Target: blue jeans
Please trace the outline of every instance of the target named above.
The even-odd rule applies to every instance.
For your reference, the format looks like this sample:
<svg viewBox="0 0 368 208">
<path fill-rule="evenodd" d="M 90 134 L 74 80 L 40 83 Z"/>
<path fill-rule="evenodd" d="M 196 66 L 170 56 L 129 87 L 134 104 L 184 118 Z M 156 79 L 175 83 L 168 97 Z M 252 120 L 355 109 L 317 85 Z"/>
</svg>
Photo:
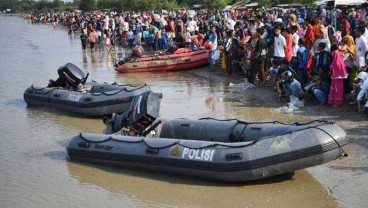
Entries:
<svg viewBox="0 0 368 208">
<path fill-rule="evenodd" d="M 300 99 L 301 99 L 301 96 L 299 88 L 298 88 L 294 85 L 283 83 L 282 86 L 285 93 L 291 95 Z"/>
<path fill-rule="evenodd" d="M 316 98 L 321 104 L 325 104 L 327 102 L 328 96 L 321 90 L 317 88 L 313 87 L 312 90 L 313 93 Z"/>
<path fill-rule="evenodd" d="M 154 50 L 157 50 L 155 51 L 159 50 L 159 39 L 156 37 L 154 40 Z"/>
<path fill-rule="evenodd" d="M 135 40 L 131 39 L 128 39 L 128 43 L 129 47 L 133 47 L 133 41 Z"/>
<path fill-rule="evenodd" d="M 337 30 L 337 19 L 336 18 L 332 18 L 331 21 L 332 21 L 332 25 L 335 30 Z"/>
<path fill-rule="evenodd" d="M 275 70 L 271 70 L 270 73 L 271 79 L 274 80 L 276 76 L 277 72 Z"/>
<path fill-rule="evenodd" d="M 254 62 L 252 61 L 247 67 L 247 78 L 249 83 L 254 84 L 255 79 L 254 70 Z"/>
<path fill-rule="evenodd" d="M 296 70 L 298 65 L 297 62 L 297 57 L 295 57 L 293 56 L 289 65 L 293 70 Z"/>
<path fill-rule="evenodd" d="M 306 85 L 307 79 L 306 75 L 306 71 L 307 70 L 298 68 L 297 71 L 298 80 L 300 81 L 302 87 L 304 87 Z"/>
<path fill-rule="evenodd" d="M 281 61 L 283 61 L 285 58 L 286 57 L 282 57 L 274 56 L 274 60 Z"/>
<path fill-rule="evenodd" d="M 210 68 L 210 70 L 214 70 L 215 61 L 212 59 L 212 57 L 215 51 L 213 50 L 211 50 L 209 51 L 208 60 Z"/>
</svg>

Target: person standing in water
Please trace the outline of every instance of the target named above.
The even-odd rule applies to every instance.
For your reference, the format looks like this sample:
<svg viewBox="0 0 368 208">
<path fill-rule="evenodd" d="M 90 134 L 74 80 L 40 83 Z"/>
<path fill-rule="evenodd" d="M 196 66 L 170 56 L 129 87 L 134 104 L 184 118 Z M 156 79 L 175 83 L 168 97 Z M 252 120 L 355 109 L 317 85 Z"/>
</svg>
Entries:
<svg viewBox="0 0 368 208">
<path fill-rule="evenodd" d="M 88 39 L 87 35 L 83 30 L 82 33 L 80 37 L 82 46 L 82 51 L 85 52 L 86 52 L 86 48 L 88 41 Z"/>
<path fill-rule="evenodd" d="M 215 61 L 212 57 L 214 53 L 217 48 L 217 38 L 216 27 L 212 26 L 211 29 L 211 33 L 209 39 L 209 40 L 212 44 L 212 47 L 209 52 L 208 59 L 209 59 L 210 71 L 214 71 L 215 69 L 214 70 Z"/>
<path fill-rule="evenodd" d="M 90 44 L 91 52 L 94 52 L 95 48 L 95 46 L 97 38 L 97 34 L 95 30 L 93 29 L 92 29 L 89 35 L 89 40 Z"/>
</svg>

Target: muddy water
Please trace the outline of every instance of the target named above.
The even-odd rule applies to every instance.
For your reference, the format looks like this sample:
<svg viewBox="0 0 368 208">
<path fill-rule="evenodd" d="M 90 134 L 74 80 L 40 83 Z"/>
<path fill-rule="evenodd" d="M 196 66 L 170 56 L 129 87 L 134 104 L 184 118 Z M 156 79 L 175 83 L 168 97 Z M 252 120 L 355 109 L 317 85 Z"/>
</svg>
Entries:
<svg viewBox="0 0 368 208">
<path fill-rule="evenodd" d="M 65 149 L 69 139 L 79 132 L 89 132 L 100 133 L 104 127 L 100 119 L 84 119 L 42 108 L 27 108 L 23 100 L 23 91 L 31 85 L 46 86 L 49 78 L 56 78 L 58 67 L 68 62 L 74 63 L 85 71 L 90 73 L 90 78 L 100 82 L 114 82 L 140 85 L 148 83 L 154 91 L 163 93 L 160 116 L 164 118 L 176 118 L 180 117 L 191 118 L 212 117 L 220 119 L 236 118 L 251 121 L 277 120 L 285 122 L 306 121 L 312 119 L 302 115 L 287 115 L 274 111 L 273 93 L 267 98 L 269 102 L 259 101 L 257 97 L 241 90 L 231 89 L 227 87 L 231 80 L 208 72 L 204 69 L 172 73 L 119 74 L 113 70 L 113 61 L 122 54 L 107 54 L 101 46 L 96 53 L 82 53 L 78 37 L 69 37 L 62 28 L 53 30 L 51 26 L 31 25 L 19 18 L 0 17 L 0 28 L 8 28 L 0 31 L 0 91 L 0 130 L 2 134 L 0 142 L 0 207 L 50 207 L 50 203 L 55 207 L 239 207 L 341 207 L 340 199 L 335 198 L 327 188 L 318 181 L 308 172 L 303 170 L 287 175 L 250 183 L 232 184 L 221 184 L 196 180 L 191 178 L 129 170 L 123 170 L 115 168 L 68 161 Z M 329 173 L 330 169 L 325 166 L 328 170 L 313 169 L 317 175 Z M 350 207 L 354 206 L 354 202 L 349 203 Z"/>
</svg>

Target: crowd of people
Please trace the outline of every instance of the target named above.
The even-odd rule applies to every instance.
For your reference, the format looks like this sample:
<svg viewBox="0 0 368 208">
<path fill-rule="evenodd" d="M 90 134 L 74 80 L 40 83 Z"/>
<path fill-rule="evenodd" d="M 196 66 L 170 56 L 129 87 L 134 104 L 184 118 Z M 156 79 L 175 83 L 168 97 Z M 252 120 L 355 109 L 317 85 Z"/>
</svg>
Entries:
<svg viewBox="0 0 368 208">
<path fill-rule="evenodd" d="M 269 9 L 254 9 L 222 11 L 218 10 L 210 10 L 193 12 L 181 11 L 174 11 L 166 13 L 136 12 L 100 12 L 80 13 L 76 12 L 64 13 L 31 13 L 30 18 L 31 23 L 44 22 L 51 22 L 55 27 L 57 23 L 66 25 L 69 33 L 76 33 L 80 34 L 83 51 L 86 51 L 88 43 L 93 53 L 96 44 L 104 44 L 109 51 L 114 51 L 116 46 L 123 47 L 143 46 L 147 49 L 155 51 L 164 49 L 168 49 L 174 45 L 178 47 L 189 47 L 196 51 L 208 42 L 210 72 L 215 70 L 215 54 L 218 49 L 222 54 L 222 66 L 225 70 L 225 75 L 232 75 L 235 71 L 245 72 L 248 82 L 261 87 L 266 85 L 266 80 L 270 80 L 271 85 L 278 94 L 281 101 L 293 96 L 302 99 L 312 98 L 320 105 L 341 106 L 344 102 L 356 105 L 359 112 L 368 112 L 368 76 L 367 72 L 368 60 L 368 5 L 363 4 L 357 8 L 323 8 L 315 11 L 304 8 L 284 9 L 277 8 Z"/>
</svg>

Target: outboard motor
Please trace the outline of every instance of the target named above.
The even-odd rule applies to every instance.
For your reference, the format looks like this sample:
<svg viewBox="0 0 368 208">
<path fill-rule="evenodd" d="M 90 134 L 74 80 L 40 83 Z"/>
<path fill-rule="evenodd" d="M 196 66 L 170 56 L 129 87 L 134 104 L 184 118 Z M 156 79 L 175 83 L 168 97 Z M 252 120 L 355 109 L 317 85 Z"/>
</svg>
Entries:
<svg viewBox="0 0 368 208">
<path fill-rule="evenodd" d="M 117 67 L 121 65 L 124 65 L 126 62 L 130 60 L 131 56 L 125 56 L 125 57 L 120 59 L 116 61 L 115 66 Z"/>
<path fill-rule="evenodd" d="M 145 136 L 155 128 L 160 122 L 156 122 L 153 126 L 153 123 L 159 115 L 160 101 L 162 97 L 162 93 L 156 93 L 149 91 L 150 92 L 145 92 L 139 95 L 135 96 L 131 103 L 130 110 L 124 113 L 119 115 L 113 114 L 112 119 L 104 119 L 104 123 L 106 124 L 105 134 L 110 134 L 115 133 L 121 130 L 123 134 L 138 136 Z"/>
<path fill-rule="evenodd" d="M 145 53 L 144 48 L 141 46 L 136 46 L 130 49 L 127 49 L 124 57 L 122 58 L 121 58 L 115 62 L 115 66 L 117 67 L 121 65 L 123 65 L 127 62 L 133 58 L 137 58 L 142 57 Z"/>
<path fill-rule="evenodd" d="M 69 87 L 73 89 L 77 89 L 78 85 L 81 84 L 85 84 L 86 81 L 88 77 L 88 73 L 86 76 L 83 72 L 83 71 L 73 64 L 72 63 L 68 63 L 63 66 L 61 66 L 58 70 L 59 77 L 56 81 L 50 80 L 49 87 L 61 87 L 65 88 Z"/>
<path fill-rule="evenodd" d="M 134 57 L 141 57 L 143 56 L 145 52 L 143 47 L 141 46 L 135 46 L 133 49 L 133 53 Z"/>
</svg>

